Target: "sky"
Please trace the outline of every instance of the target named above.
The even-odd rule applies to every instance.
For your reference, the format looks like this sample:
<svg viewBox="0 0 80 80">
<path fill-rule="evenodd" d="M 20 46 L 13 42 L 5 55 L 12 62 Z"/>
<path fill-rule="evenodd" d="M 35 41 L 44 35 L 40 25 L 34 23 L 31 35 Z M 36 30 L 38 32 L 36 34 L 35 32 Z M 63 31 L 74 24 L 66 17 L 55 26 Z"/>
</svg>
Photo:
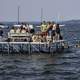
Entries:
<svg viewBox="0 0 80 80">
<path fill-rule="evenodd" d="M 79 11 L 80 7 L 80 0 L 0 0 L 0 21 L 12 21 L 10 22 L 15 21 L 17 21 L 18 19 L 18 6 L 20 7 L 19 9 L 19 21 L 41 21 L 41 8 L 43 9 L 43 17 L 42 19 L 48 21 L 58 21 L 73 20 L 80 19 L 80 9 Z"/>
</svg>

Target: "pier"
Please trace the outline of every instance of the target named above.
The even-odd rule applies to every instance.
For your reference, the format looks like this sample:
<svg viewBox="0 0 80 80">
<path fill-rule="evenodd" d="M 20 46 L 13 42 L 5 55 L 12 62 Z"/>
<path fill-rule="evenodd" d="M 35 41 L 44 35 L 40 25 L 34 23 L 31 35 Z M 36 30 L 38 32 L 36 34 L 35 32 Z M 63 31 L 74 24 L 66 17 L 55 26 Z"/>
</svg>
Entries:
<svg viewBox="0 0 80 80">
<path fill-rule="evenodd" d="M 12 53 L 24 53 L 28 54 L 39 53 L 53 53 L 57 51 L 63 51 L 64 49 L 68 49 L 68 45 L 66 41 L 62 40 L 56 40 L 58 41 L 47 43 L 49 42 L 0 42 L 0 52 L 6 53 L 5 52 L 9 54 Z"/>
</svg>

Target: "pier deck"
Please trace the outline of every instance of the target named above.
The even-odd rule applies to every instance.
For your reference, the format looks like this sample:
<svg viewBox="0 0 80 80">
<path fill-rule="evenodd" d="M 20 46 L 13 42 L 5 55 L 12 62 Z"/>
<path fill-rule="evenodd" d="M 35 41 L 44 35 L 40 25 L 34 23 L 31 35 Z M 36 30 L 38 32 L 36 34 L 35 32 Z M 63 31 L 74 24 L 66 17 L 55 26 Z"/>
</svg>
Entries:
<svg viewBox="0 0 80 80">
<path fill-rule="evenodd" d="M 25 53 L 23 52 L 28 53 L 29 53 L 29 54 L 37 52 L 38 53 L 44 52 L 47 53 L 54 53 L 56 51 L 62 50 L 66 41 L 62 40 L 58 40 L 50 43 L 48 42 L 0 42 L 0 52 L 15 53 L 13 52 L 20 53 Z M 65 48 L 67 48 L 66 46 Z"/>
</svg>

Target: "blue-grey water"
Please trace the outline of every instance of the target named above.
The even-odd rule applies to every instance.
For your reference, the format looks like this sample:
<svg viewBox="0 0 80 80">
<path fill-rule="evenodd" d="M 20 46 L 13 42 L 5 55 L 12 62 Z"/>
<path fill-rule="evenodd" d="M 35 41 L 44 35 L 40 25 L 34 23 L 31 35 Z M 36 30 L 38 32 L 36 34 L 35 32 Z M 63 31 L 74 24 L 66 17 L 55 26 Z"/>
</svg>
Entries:
<svg viewBox="0 0 80 80">
<path fill-rule="evenodd" d="M 71 48 L 71 52 L 57 53 L 53 55 L 49 54 L 36 54 L 28 55 L 27 53 L 25 54 L 0 54 L 0 80 L 80 80 L 80 48 L 75 48 L 73 45 Z M 69 43 L 74 45 L 76 43 L 75 39 L 80 39 L 80 23 L 66 23 L 65 22 L 66 26 L 61 28 L 62 34 L 64 38 L 64 39 L 69 41 Z M 4 32 L 5 34 L 7 33 L 5 32 Z"/>
</svg>

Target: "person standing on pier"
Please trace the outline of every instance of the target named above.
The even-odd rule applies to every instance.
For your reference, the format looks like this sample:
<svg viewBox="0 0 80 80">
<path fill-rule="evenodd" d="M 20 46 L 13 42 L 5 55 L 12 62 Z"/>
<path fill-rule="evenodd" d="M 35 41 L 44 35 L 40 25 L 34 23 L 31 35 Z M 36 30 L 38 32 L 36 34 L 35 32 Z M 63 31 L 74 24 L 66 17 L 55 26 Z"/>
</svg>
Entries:
<svg viewBox="0 0 80 80">
<path fill-rule="evenodd" d="M 0 41 L 2 41 L 3 33 L 3 31 L 1 27 L 0 28 Z"/>
<path fill-rule="evenodd" d="M 32 24 L 28 24 L 30 25 L 28 26 L 30 30 L 30 33 L 34 33 L 35 32 L 34 27 Z"/>
<path fill-rule="evenodd" d="M 59 24 L 56 24 L 56 33 L 58 40 L 62 40 L 63 38 L 61 35 Z"/>
<path fill-rule="evenodd" d="M 45 21 L 43 21 L 41 25 L 41 32 L 44 33 L 47 31 L 47 26 Z"/>
</svg>

